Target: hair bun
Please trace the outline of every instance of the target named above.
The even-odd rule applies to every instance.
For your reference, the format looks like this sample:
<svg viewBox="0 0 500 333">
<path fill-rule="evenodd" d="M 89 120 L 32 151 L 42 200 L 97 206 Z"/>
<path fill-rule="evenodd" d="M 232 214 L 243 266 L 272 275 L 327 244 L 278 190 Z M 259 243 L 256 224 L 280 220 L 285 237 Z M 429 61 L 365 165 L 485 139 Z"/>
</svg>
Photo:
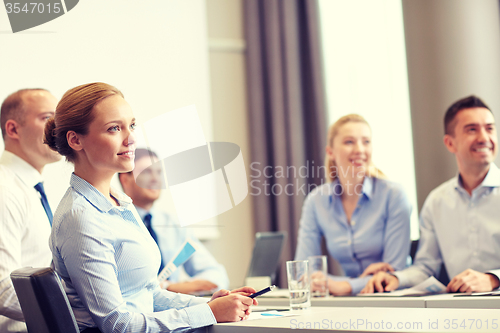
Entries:
<svg viewBox="0 0 500 333">
<path fill-rule="evenodd" d="M 54 116 L 46 122 L 44 133 L 44 143 L 48 145 L 51 149 L 57 152 L 58 151 L 56 143 L 55 127 L 56 127 Z"/>
</svg>

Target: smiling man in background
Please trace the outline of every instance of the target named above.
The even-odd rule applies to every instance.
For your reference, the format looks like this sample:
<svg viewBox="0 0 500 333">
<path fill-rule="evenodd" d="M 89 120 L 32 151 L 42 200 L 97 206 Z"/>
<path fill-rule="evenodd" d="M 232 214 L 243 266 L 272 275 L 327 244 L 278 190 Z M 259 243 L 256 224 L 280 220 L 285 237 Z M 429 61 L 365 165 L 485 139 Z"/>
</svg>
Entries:
<svg viewBox="0 0 500 333">
<path fill-rule="evenodd" d="M 459 173 L 456 177 L 442 184 L 431 192 L 424 203 L 420 216 L 420 241 L 414 264 L 406 269 L 391 274 L 380 272 L 373 276 L 362 292 L 366 293 L 387 291 L 414 286 L 432 275 L 437 276 L 443 262 L 449 275 L 454 277 L 447 286 L 447 292 L 484 292 L 499 288 L 500 264 L 500 223 L 498 219 L 500 211 L 500 171 L 493 162 L 497 154 L 497 135 L 494 117 L 490 109 L 478 97 L 470 96 L 456 102 L 447 109 L 444 122 L 445 126 L 444 143 L 448 150 L 455 155 Z"/>
</svg>

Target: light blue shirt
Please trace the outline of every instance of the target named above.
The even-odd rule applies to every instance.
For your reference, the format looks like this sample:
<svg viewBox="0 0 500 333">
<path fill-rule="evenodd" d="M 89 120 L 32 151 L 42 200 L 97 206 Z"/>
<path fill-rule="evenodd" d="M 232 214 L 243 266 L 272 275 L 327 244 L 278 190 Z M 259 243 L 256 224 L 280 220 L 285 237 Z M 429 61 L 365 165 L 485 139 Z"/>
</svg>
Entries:
<svg viewBox="0 0 500 333">
<path fill-rule="evenodd" d="M 53 266 L 62 279 L 64 287 L 72 307 L 80 329 L 98 326 L 103 333 L 114 332 L 158 332 L 183 331 L 216 323 L 216 321 L 205 299 L 174 293 L 160 289 L 157 278 L 160 261 L 160 253 L 157 246 L 139 217 L 129 197 L 118 191 L 112 190 L 111 195 L 118 200 L 119 206 L 114 206 L 96 189 L 84 180 L 73 174 L 70 181 L 70 186 L 56 210 L 49 245 L 53 255 Z"/>
<path fill-rule="evenodd" d="M 469 268 L 481 272 L 490 272 L 500 278 L 500 171 L 495 164 L 491 164 L 489 172 L 481 184 L 469 195 L 463 187 L 459 176 L 452 179 L 440 185 L 429 194 L 422 208 L 420 216 L 420 237 L 419 246 L 414 263 L 411 267 L 394 274 L 398 277 L 401 288 L 409 287 L 421 282 L 431 275 L 437 276 L 443 261 L 450 279 Z"/>
<path fill-rule="evenodd" d="M 170 215 L 162 211 L 154 209 L 149 211 L 152 217 L 151 220 L 151 225 L 156 234 L 162 258 L 164 265 L 171 261 L 188 238 L 194 241 L 197 250 L 189 260 L 185 262 L 183 266 L 184 270 L 191 278 L 207 280 L 217 285 L 219 289 L 227 289 L 229 286 L 229 280 L 225 268 L 220 264 L 216 260 L 197 238 L 189 227 L 180 227 Z M 180 282 L 180 271 L 176 269 L 169 278 L 168 281 L 173 282 Z M 136 208 L 142 220 L 148 212 L 138 206 Z"/>
<path fill-rule="evenodd" d="M 362 192 L 349 224 L 343 208 L 341 198 L 342 188 L 338 180 L 316 188 L 307 197 L 303 206 L 298 238 L 298 242 L 295 259 L 302 260 L 310 256 L 321 254 L 321 237 L 325 237 L 328 253 L 339 262 L 347 277 L 343 278 L 334 277 L 335 280 L 346 280 L 351 284 L 353 294 L 359 293 L 371 276 L 357 278 L 371 263 L 382 262 L 390 263 L 397 271 L 405 267 L 410 247 L 410 222 L 411 206 L 402 188 L 396 183 L 378 178 L 365 177 L 362 188 Z"/>
</svg>

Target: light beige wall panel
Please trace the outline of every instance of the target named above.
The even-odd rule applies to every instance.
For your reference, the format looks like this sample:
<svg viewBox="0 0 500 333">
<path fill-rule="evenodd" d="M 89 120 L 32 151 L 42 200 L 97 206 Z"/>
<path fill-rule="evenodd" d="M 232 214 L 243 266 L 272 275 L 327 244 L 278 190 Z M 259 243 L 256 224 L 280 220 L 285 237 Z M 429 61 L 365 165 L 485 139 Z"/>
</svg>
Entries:
<svg viewBox="0 0 500 333">
<path fill-rule="evenodd" d="M 473 94 L 483 99 L 492 109 L 497 119 L 500 114 L 500 29 L 498 0 L 403 0 L 404 21 L 407 50 L 408 70 L 415 158 L 415 164 L 419 210 L 429 192 L 438 185 L 455 175 L 457 171 L 456 163 L 453 155 L 447 151 L 443 143 L 443 120 L 446 109 L 457 99 Z"/>
<path fill-rule="evenodd" d="M 207 0 L 207 7 L 210 53 L 210 69 L 214 140 L 232 142 L 238 144 L 241 148 L 247 169 L 247 175 L 250 174 L 250 154 L 247 112 L 245 61 L 243 30 L 243 11 L 242 2 L 238 0 Z M 225 266 L 229 276 L 231 286 L 235 287 L 242 285 L 250 261 L 254 237 L 251 196 L 249 194 L 244 201 L 232 209 L 218 216 L 220 238 L 205 243 L 210 252 Z"/>
<path fill-rule="evenodd" d="M 207 0 L 208 31 L 209 38 L 244 38 L 243 23 L 243 4 L 241 0 Z"/>
</svg>

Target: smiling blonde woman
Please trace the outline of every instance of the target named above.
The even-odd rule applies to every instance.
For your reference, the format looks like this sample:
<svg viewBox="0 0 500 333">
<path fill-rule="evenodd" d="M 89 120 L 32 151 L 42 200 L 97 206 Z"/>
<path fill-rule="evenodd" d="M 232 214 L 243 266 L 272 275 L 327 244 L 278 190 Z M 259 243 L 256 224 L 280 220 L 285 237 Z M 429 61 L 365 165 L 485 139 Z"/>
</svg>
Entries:
<svg viewBox="0 0 500 333">
<path fill-rule="evenodd" d="M 371 129 L 364 118 L 354 113 L 341 118 L 329 128 L 326 152 L 326 166 L 328 183 L 317 188 L 310 193 L 304 202 L 300 224 L 297 249 L 295 259 L 298 260 L 321 254 L 321 240 L 324 236 L 329 255 L 338 261 L 346 276 L 330 276 L 328 280 L 329 292 L 335 295 L 358 294 L 371 276 L 378 271 L 388 271 L 399 270 L 405 268 L 410 246 L 410 222 L 411 206 L 401 186 L 388 180 L 372 163 Z"/>
</svg>

